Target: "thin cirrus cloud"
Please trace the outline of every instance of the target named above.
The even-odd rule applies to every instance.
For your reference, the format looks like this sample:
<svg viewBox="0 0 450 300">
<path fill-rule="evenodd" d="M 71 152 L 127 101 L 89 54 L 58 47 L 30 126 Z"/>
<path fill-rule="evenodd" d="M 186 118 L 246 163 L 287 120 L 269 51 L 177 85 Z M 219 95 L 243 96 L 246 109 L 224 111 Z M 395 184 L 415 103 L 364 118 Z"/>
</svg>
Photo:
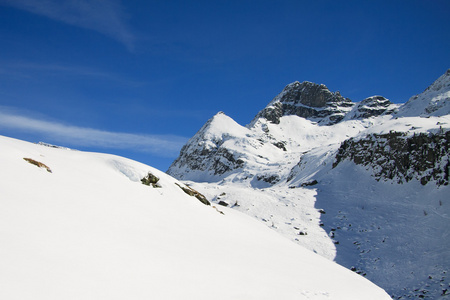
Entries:
<svg viewBox="0 0 450 300">
<path fill-rule="evenodd" d="M 90 77 L 95 79 L 115 82 L 127 86 L 133 86 L 133 87 L 145 85 L 147 82 L 131 79 L 114 73 L 101 71 L 93 68 L 80 66 L 59 64 L 48 64 L 24 62 L 17 62 L 13 63 L 0 61 L 0 76 L 6 76 L 10 78 L 14 77 L 19 78 L 31 78 L 34 76 L 41 79 L 45 76 L 58 77 L 69 77 L 67 76 L 76 77 Z"/>
<path fill-rule="evenodd" d="M 120 4 L 119 0 L 45 0 L 38 1 L 34 0 L 0 0 L 0 4 L 3 4 L 27 11 L 31 13 L 44 16 L 48 18 L 86 29 L 93 30 L 110 37 L 120 42 L 126 46 L 129 51 L 134 51 L 135 36 L 126 24 L 126 16 Z"/>
<path fill-rule="evenodd" d="M 162 157 L 169 157 L 176 156 L 187 139 L 183 137 L 172 135 L 151 135 L 124 133 L 107 131 L 90 128 L 66 125 L 58 122 L 45 121 L 35 118 L 26 116 L 13 112 L 3 106 L 4 112 L 0 111 L 0 129 L 10 129 L 24 131 L 31 133 L 44 135 L 63 144 L 81 147 L 94 147 L 114 149 L 123 149 L 149 153 Z"/>
</svg>

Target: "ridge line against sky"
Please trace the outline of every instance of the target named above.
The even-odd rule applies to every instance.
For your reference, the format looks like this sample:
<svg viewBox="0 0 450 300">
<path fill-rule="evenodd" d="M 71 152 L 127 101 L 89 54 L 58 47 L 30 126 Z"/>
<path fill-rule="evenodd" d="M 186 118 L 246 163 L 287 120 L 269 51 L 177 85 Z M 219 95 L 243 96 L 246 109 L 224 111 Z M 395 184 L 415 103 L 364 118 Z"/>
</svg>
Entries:
<svg viewBox="0 0 450 300">
<path fill-rule="evenodd" d="M 0 4 L 5 4 L 35 14 L 43 16 L 71 25 L 99 32 L 116 40 L 125 45 L 130 52 L 134 51 L 136 37 L 129 27 L 126 22 L 126 15 L 119 1 L 115 0 L 104 1 L 100 0 L 67 0 L 63 1 L 57 0 L 45 0 L 41 1 L 31 0 L 0 0 Z"/>
<path fill-rule="evenodd" d="M 197 132 L 205 122 L 219 111 L 223 111 L 239 124 L 248 124 L 288 83 L 308 81 L 326 85 L 331 92 L 340 91 L 342 96 L 358 102 L 373 95 L 381 95 L 395 103 L 405 103 L 412 96 L 420 93 L 450 67 L 450 17 L 450 0 L 373 1 L 242 0 L 215 1 L 205 0 L 132 1 L 118 0 L 0 0 L 0 108 L 29 119 L 85 130 L 90 137 L 96 132 L 104 139 L 105 135 L 97 132 L 117 133 L 126 142 L 125 135 L 161 137 L 161 142 L 186 140 Z M 113 153 L 147 163 L 161 170 L 167 170 L 179 152 L 168 146 L 167 151 L 142 145 L 134 148 L 108 148 Z M 42 129 L 1 127 L 0 134 L 34 142 L 40 141 L 70 147 L 65 141 L 55 139 L 55 133 L 39 122 Z M 107 148 L 98 147 L 91 139 L 87 147 L 73 146 L 80 150 L 100 152 Z"/>
<path fill-rule="evenodd" d="M 97 147 L 107 149 L 126 149 L 144 153 L 148 153 L 159 156 L 166 157 L 171 157 L 178 154 L 179 150 L 188 139 L 184 137 L 173 135 L 156 135 L 116 132 L 102 130 L 91 128 L 68 125 L 53 121 L 47 121 L 34 117 L 27 116 L 21 113 L 13 112 L 15 109 L 0 107 L 0 129 L 9 128 L 16 130 L 48 135 L 47 136 L 50 138 L 64 144 L 60 146 L 91 147 Z"/>
</svg>

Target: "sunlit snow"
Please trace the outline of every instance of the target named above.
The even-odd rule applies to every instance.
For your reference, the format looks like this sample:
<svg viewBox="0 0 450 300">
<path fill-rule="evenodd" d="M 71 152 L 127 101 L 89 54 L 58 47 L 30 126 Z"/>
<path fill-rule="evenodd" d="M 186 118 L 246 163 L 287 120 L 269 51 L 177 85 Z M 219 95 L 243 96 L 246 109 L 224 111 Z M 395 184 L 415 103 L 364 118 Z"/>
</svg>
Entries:
<svg viewBox="0 0 450 300">
<path fill-rule="evenodd" d="M 116 156 L 54 148 L 0 137 L 2 170 L 0 174 L 0 240 L 0 299 L 7 299 L 390 299 L 385 292 L 364 278 L 295 244 L 251 218 L 232 209 L 220 207 L 221 214 L 215 209 L 186 194 L 176 184 L 175 179 L 146 165 Z M 149 172 L 159 177 L 161 189 L 141 184 L 139 179 Z M 27 156 L 48 166 L 51 172 L 25 161 Z"/>
</svg>

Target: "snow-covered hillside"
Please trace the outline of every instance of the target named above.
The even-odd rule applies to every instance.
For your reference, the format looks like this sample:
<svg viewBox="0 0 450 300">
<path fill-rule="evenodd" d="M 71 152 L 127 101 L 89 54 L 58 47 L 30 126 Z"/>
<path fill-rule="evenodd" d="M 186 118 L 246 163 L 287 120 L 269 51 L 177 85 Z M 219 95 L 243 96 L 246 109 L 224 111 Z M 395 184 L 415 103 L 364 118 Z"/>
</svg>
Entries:
<svg viewBox="0 0 450 300">
<path fill-rule="evenodd" d="M 146 165 L 117 156 L 84 152 L 33 144 L 0 136 L 0 241 L 0 299 L 9 299 L 232 299 L 389 299 L 388 295 L 381 289 L 362 277 L 291 242 L 244 214 L 228 208 L 205 205 L 181 189 L 192 191 L 174 178 Z M 141 179 L 146 177 L 148 185 L 141 184 Z"/>
<path fill-rule="evenodd" d="M 441 76 L 421 94 L 411 97 L 408 102 L 399 109 L 398 116 L 406 117 L 411 116 L 440 116 L 450 114 L 450 68 L 446 73 Z"/>
<path fill-rule="evenodd" d="M 450 266 L 450 241 L 446 238 L 450 233 L 450 191 L 448 185 L 450 169 L 450 122 L 448 94 L 450 72 L 448 71 L 422 94 L 415 97 L 420 105 L 412 100 L 403 105 L 393 104 L 382 96 L 373 96 L 355 104 L 337 92 L 332 93 L 324 86 L 307 82 L 290 84 L 277 96 L 244 128 L 223 113 L 216 114 L 187 143 L 167 172 L 173 176 L 186 182 L 203 193 L 213 202 L 247 213 L 293 241 L 372 280 L 387 290 L 392 297 L 397 299 L 414 298 L 436 299 L 450 294 L 450 283 L 446 273 Z"/>
</svg>

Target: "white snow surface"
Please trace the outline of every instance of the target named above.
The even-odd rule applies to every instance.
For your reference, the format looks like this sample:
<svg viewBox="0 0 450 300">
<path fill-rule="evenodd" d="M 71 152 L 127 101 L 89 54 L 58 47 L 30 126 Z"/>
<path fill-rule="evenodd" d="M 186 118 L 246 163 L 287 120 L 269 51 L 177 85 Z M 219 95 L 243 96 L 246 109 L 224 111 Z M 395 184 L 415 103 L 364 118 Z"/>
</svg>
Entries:
<svg viewBox="0 0 450 300">
<path fill-rule="evenodd" d="M 235 210 L 219 206 L 222 214 L 212 207 L 204 205 L 195 198 L 184 193 L 175 183 L 182 184 L 173 178 L 149 166 L 117 156 L 46 147 L 0 136 L 0 274 L 0 299 L 230 299 L 391 299 L 384 291 L 364 278 L 290 241 L 253 219 Z M 146 187 L 139 180 L 149 172 L 159 177 L 161 188 Z M 52 172 L 27 162 L 23 158 L 30 158 L 46 165 Z M 305 198 L 312 199 L 314 192 L 305 190 Z M 316 213 L 311 218 L 318 219 Z"/>
<path fill-rule="evenodd" d="M 386 134 L 392 131 L 405 133 L 407 137 L 421 133 L 442 133 L 450 130 L 450 113 L 445 110 L 448 105 L 448 71 L 416 99 L 423 99 L 423 103 L 411 101 L 400 107 L 397 114 L 359 119 L 347 118 L 335 125 L 323 126 L 315 122 L 295 116 L 282 116 L 279 124 L 274 124 L 263 118 L 255 119 L 245 128 L 223 113 L 216 114 L 188 143 L 184 153 L 201 153 L 207 144 L 213 150 L 219 152 L 224 149 L 233 155 L 234 160 L 243 160 L 243 165 L 221 174 L 216 174 L 212 162 L 204 162 L 204 169 L 192 169 L 188 165 L 173 164 L 168 172 L 175 177 L 181 179 L 205 195 L 216 205 L 220 202 L 257 219 L 294 242 L 328 259 L 333 260 L 365 276 L 385 289 L 396 299 L 418 298 L 433 299 L 446 299 L 450 293 L 450 282 L 447 273 L 450 268 L 450 219 L 449 186 L 437 186 L 432 180 L 425 187 L 415 179 L 403 184 L 387 180 L 376 181 L 370 168 L 355 165 L 352 161 L 345 161 L 332 168 L 337 150 L 343 141 L 350 138 L 361 139 L 370 134 Z M 266 182 L 263 178 L 277 178 L 273 183 Z M 281 141 L 285 149 L 276 146 Z M 437 110 L 429 109 L 440 106 Z"/>
<path fill-rule="evenodd" d="M 332 168 L 336 152 L 341 142 L 350 137 L 358 139 L 374 133 L 383 134 L 391 131 L 402 132 L 411 135 L 427 132 L 435 133 L 450 130 L 450 115 L 439 117 L 411 117 L 399 118 L 387 115 L 363 120 L 346 121 L 330 126 L 320 126 L 308 120 L 294 116 L 283 116 L 279 125 L 272 124 L 263 119 L 258 120 L 252 128 L 240 127 L 226 115 L 221 114 L 214 117 L 208 134 L 220 140 L 224 133 L 215 129 L 214 124 L 225 124 L 223 128 L 228 128 L 226 145 L 236 156 L 247 162 L 244 167 L 219 176 L 197 170 L 184 173 L 187 183 L 216 203 L 222 202 L 234 209 L 248 214 L 289 239 L 326 258 L 335 261 L 364 275 L 384 288 L 395 298 L 425 296 L 429 299 L 445 298 L 450 282 L 446 274 L 450 265 L 450 243 L 447 238 L 450 234 L 450 219 L 449 186 L 437 187 L 432 181 L 423 187 L 416 179 L 402 185 L 389 181 L 376 181 L 370 170 L 346 161 Z M 281 181 L 272 185 L 255 179 L 258 174 L 277 174 Z M 271 141 L 285 140 L 287 152 L 272 145 Z M 302 187 L 302 184 L 318 181 L 315 185 Z M 266 143 L 257 142 L 265 139 Z"/>
<path fill-rule="evenodd" d="M 400 107 L 397 116 L 401 117 L 422 116 L 442 116 L 450 114 L 450 68 L 446 73 L 441 76 L 421 94 L 411 97 L 404 105 Z"/>
</svg>

